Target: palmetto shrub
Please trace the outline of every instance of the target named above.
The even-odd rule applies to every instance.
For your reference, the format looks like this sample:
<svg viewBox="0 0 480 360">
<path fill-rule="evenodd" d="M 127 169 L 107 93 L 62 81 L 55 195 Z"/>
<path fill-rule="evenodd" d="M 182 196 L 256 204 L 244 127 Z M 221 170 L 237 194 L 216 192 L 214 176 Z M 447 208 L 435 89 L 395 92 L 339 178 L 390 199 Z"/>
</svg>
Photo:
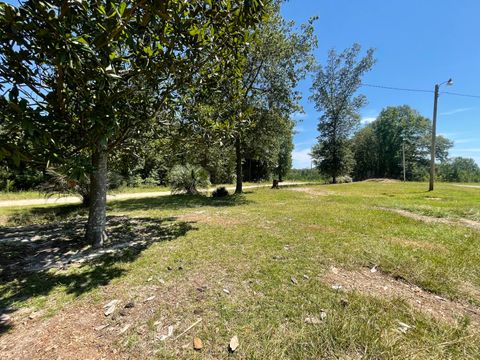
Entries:
<svg viewBox="0 0 480 360">
<path fill-rule="evenodd" d="M 174 166 L 170 172 L 169 177 L 169 184 L 171 188 L 172 193 L 176 194 L 183 193 L 194 195 L 199 193 L 198 190 L 200 188 L 206 188 L 210 185 L 209 176 L 208 172 L 201 167 L 187 164 L 188 165 L 178 165 Z"/>
<path fill-rule="evenodd" d="M 67 194 L 77 195 L 81 198 L 83 206 L 89 206 L 90 200 L 89 185 L 90 183 L 87 175 L 81 176 L 80 179 L 73 179 L 67 175 L 53 169 L 46 170 L 47 179 L 38 187 L 39 191 L 44 192 L 48 196 L 52 196 L 56 194 L 66 195 Z"/>
</svg>

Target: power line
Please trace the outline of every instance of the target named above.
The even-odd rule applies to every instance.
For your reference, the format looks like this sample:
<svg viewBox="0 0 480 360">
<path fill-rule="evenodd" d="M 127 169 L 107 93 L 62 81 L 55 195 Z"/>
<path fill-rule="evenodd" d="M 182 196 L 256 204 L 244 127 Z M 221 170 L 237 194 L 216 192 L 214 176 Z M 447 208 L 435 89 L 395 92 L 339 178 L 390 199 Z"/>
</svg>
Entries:
<svg viewBox="0 0 480 360">
<path fill-rule="evenodd" d="M 480 98 L 480 95 L 475 95 L 465 94 L 449 92 L 441 92 L 442 94 L 446 94 L 450 95 L 466 97 L 475 98 Z"/>
<path fill-rule="evenodd" d="M 368 87 L 385 89 L 392 90 L 400 91 L 415 92 L 430 93 L 434 93 L 434 91 L 432 90 L 417 89 L 407 88 L 403 88 L 388 86 L 370 84 L 362 83 L 361 86 Z M 474 98 L 480 99 L 480 95 L 464 94 L 460 93 L 450 92 L 445 91 L 440 93 L 449 95 L 465 97 Z"/>
<path fill-rule="evenodd" d="M 368 84 L 362 83 L 361 86 L 368 87 L 379 88 L 393 90 L 401 91 L 418 92 L 430 93 L 434 93 L 434 91 L 430 90 L 416 89 L 406 88 L 402 88 L 387 86 L 378 85 Z"/>
</svg>

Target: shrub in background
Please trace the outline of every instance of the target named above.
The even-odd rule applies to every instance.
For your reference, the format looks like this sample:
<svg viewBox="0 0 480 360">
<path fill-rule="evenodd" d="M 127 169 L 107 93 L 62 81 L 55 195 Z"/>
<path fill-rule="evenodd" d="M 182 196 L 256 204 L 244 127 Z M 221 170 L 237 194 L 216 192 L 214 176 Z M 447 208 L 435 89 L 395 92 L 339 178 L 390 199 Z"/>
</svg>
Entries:
<svg viewBox="0 0 480 360">
<path fill-rule="evenodd" d="M 337 179 L 337 184 L 350 183 L 353 181 L 351 177 L 349 175 L 345 175 L 343 176 L 339 176 Z M 330 178 L 330 183 L 332 183 L 331 179 Z"/>
<path fill-rule="evenodd" d="M 229 194 L 228 190 L 224 187 L 219 187 L 212 192 L 212 197 L 217 198 L 225 197 L 229 195 Z"/>
<path fill-rule="evenodd" d="M 207 171 L 200 167 L 187 164 L 188 165 L 178 165 L 174 166 L 170 172 L 169 177 L 169 184 L 171 188 L 171 191 L 173 194 L 184 193 L 192 195 L 198 194 L 198 188 L 206 188 L 210 185 L 209 176 Z"/>
<path fill-rule="evenodd" d="M 48 196 L 60 195 L 73 194 L 79 196 L 82 200 L 82 206 L 88 207 L 90 203 L 89 182 L 89 177 L 85 174 L 76 179 L 71 178 L 67 175 L 53 169 L 48 169 L 46 172 L 47 178 L 43 183 L 39 185 L 38 190 L 44 193 Z"/>
</svg>

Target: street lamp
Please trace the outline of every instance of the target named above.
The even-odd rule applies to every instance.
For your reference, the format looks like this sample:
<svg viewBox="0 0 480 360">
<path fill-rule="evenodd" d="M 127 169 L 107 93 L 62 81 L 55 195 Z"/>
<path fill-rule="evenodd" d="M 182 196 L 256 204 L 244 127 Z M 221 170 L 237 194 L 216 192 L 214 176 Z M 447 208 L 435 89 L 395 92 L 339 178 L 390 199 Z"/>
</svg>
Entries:
<svg viewBox="0 0 480 360">
<path fill-rule="evenodd" d="M 429 191 L 433 191 L 434 189 L 435 166 L 435 162 L 436 132 L 437 110 L 438 99 L 439 95 L 439 90 L 440 86 L 444 85 L 451 86 L 453 85 L 453 81 L 454 80 L 450 79 L 442 83 L 435 85 L 434 98 L 433 120 L 432 129 L 431 153 L 430 174 Z"/>
</svg>

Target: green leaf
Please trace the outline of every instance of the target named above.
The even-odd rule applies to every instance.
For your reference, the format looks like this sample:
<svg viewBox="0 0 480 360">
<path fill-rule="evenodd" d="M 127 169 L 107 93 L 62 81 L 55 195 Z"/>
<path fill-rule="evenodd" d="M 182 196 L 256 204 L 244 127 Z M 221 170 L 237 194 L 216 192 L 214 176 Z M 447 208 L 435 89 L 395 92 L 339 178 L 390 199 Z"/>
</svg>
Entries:
<svg viewBox="0 0 480 360">
<path fill-rule="evenodd" d="M 126 2 L 122 2 L 120 5 L 119 9 L 119 13 L 122 17 L 126 8 L 127 4 Z"/>
</svg>

